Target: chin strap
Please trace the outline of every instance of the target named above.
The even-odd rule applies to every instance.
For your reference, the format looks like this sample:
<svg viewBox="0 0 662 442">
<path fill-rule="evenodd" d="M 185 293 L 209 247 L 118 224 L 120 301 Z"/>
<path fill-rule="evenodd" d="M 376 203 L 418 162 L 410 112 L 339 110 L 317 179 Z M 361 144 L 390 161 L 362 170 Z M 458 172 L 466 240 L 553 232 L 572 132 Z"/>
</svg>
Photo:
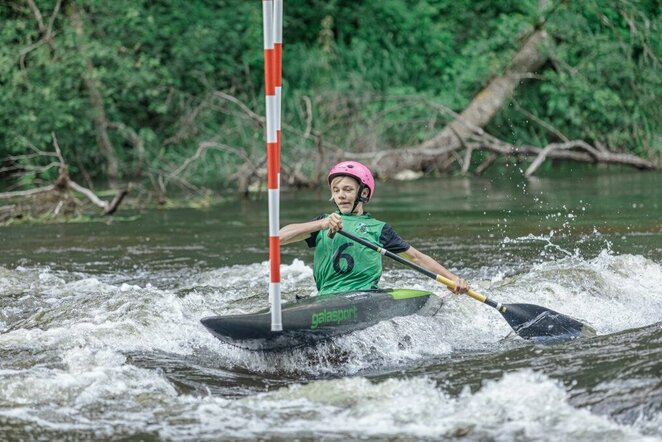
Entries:
<svg viewBox="0 0 662 442">
<path fill-rule="evenodd" d="M 367 189 L 370 191 L 368 187 L 364 184 L 362 182 L 359 186 L 358 193 L 358 197 L 354 204 L 352 209 L 352 213 L 353 213 L 357 206 L 359 202 L 366 204 L 369 202 L 369 198 L 370 194 L 369 192 L 367 197 L 362 195 L 364 190 Z"/>
</svg>

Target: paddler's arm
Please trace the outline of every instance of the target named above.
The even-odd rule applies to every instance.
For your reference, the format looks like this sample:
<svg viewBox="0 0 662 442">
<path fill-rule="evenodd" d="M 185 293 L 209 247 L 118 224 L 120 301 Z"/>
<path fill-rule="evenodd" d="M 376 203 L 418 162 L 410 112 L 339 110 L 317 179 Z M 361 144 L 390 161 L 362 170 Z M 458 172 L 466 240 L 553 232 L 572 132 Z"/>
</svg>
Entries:
<svg viewBox="0 0 662 442">
<path fill-rule="evenodd" d="M 340 216 L 336 213 L 333 213 L 325 218 L 304 223 L 300 223 L 290 224 L 280 229 L 279 233 L 281 246 L 282 245 L 304 240 L 310 237 L 311 233 L 326 229 L 328 229 L 334 233 L 342 228 L 342 221 Z"/>
<path fill-rule="evenodd" d="M 437 274 L 439 274 L 450 280 L 455 281 L 456 285 L 455 293 L 463 293 L 467 292 L 469 288 L 467 282 L 463 279 L 454 274 L 448 270 L 442 265 L 430 256 L 410 246 L 408 250 L 399 254 L 401 256 Z"/>
</svg>

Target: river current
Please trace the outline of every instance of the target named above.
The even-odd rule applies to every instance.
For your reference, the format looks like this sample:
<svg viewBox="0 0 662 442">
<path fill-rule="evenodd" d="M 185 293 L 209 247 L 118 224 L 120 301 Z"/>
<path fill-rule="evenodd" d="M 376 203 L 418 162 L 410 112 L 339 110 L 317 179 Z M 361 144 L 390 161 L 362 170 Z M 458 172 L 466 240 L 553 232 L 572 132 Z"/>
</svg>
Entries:
<svg viewBox="0 0 662 442">
<path fill-rule="evenodd" d="M 498 313 L 468 297 L 455 295 L 411 270 L 386 261 L 381 286 L 432 290 L 444 299 L 444 307 L 433 316 L 402 317 L 307 348 L 274 353 L 251 352 L 222 344 L 198 322 L 204 316 L 249 312 L 267 306 L 268 273 L 265 199 L 233 200 L 208 209 L 177 209 L 122 213 L 112 221 L 76 224 L 18 225 L 0 228 L 0 440 L 159 440 L 346 439 L 502 441 L 662 441 L 662 174 L 617 173 L 533 180 L 447 178 L 406 183 L 379 183 L 371 213 L 391 223 L 403 237 L 470 281 L 473 288 L 502 303 L 535 303 L 580 319 L 596 329 L 597 337 L 552 345 L 533 344 L 516 336 Z M 311 251 L 302 243 L 283 248 L 282 287 L 285 300 L 315 293 Z M 330 208 L 325 192 L 284 192 L 281 223 L 305 221 Z"/>
</svg>

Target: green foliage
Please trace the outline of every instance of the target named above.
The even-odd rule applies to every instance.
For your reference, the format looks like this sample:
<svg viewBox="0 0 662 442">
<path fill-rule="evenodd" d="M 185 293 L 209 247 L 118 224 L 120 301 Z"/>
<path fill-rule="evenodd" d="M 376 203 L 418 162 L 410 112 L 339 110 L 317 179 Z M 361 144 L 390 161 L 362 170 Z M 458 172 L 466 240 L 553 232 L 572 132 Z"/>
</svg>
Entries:
<svg viewBox="0 0 662 442">
<path fill-rule="evenodd" d="M 543 81 L 531 83 L 517 91 L 517 102 L 524 108 L 549 123 L 570 139 L 577 138 L 600 142 L 613 149 L 626 151 L 653 158 L 661 154 L 659 105 L 662 82 L 659 74 L 661 49 L 660 5 L 653 1 L 615 1 L 574 2 L 564 6 L 551 16 L 546 28 L 555 39 L 555 45 L 550 50 L 551 64 L 543 71 Z M 558 137 L 539 126 L 534 129 L 531 121 L 522 120 L 522 113 L 515 107 L 511 107 L 496 118 L 489 129 L 509 139 L 529 140 L 537 144 L 558 141 Z"/>
<path fill-rule="evenodd" d="M 653 158 L 660 156 L 660 57 L 662 53 L 659 1 L 651 0 L 614 0 L 579 2 L 549 2 L 549 10 L 540 11 L 538 0 L 389 0 L 362 3 L 354 0 L 290 1 L 285 2 L 283 119 L 290 129 L 285 132 L 283 162 L 309 149 L 312 164 L 317 153 L 314 139 L 299 136 L 309 128 L 329 142 L 352 151 L 368 151 L 416 144 L 436 134 L 450 118 L 432 105 L 437 102 L 460 112 L 493 77 L 501 75 L 524 40 L 542 21 L 555 42 L 547 49 L 551 60 L 534 79 L 523 81 L 512 103 L 495 116 L 487 130 L 515 144 L 544 144 L 558 139 L 558 134 L 603 143 L 611 147 Z M 193 155 L 202 141 L 214 140 L 230 147 L 224 151 L 210 150 L 180 177 L 191 184 L 225 184 L 245 155 L 259 159 L 264 149 L 263 128 L 236 104 L 217 97 L 216 90 L 232 95 L 257 114 L 264 113 L 261 3 L 240 1 L 182 2 L 135 0 L 65 2 L 53 20 L 53 37 L 47 40 L 27 2 L 0 2 L 0 159 L 33 153 L 35 148 L 51 152 L 54 133 L 75 179 L 105 181 L 105 159 L 99 147 L 94 112 L 84 79 L 92 79 L 101 94 L 111 143 L 119 162 L 122 181 L 142 179 L 157 183 Z M 3 182 L 19 188 L 54 179 L 56 168 L 43 173 L 25 173 L 10 180 L 0 173 Z M 36 0 L 47 27 L 57 0 Z M 22 158 L 19 165 L 47 165 L 53 158 Z M 83 33 L 76 32 L 72 13 L 78 11 Z M 554 131 L 536 121 L 545 121 Z"/>
</svg>

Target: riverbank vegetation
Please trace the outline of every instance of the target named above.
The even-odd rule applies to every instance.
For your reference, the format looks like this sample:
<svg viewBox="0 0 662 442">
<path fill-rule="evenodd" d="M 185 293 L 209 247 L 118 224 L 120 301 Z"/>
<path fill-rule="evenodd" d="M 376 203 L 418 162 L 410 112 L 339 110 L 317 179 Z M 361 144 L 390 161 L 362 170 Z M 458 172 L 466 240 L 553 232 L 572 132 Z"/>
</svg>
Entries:
<svg viewBox="0 0 662 442">
<path fill-rule="evenodd" d="M 498 169 L 517 162 L 525 175 L 540 174 L 564 161 L 618 164 L 649 170 L 660 166 L 662 149 L 660 130 L 661 53 L 660 4 L 654 0 L 557 1 L 393 0 L 366 2 L 336 0 L 315 2 L 287 0 L 284 11 L 283 185 L 316 186 L 331 162 L 347 157 L 364 161 L 383 179 L 446 173 L 498 173 Z M 162 203 L 175 190 L 204 196 L 209 188 L 245 193 L 265 180 L 263 71 L 261 9 L 259 3 L 239 1 L 197 2 L 26 0 L 0 3 L 0 126 L 0 191 L 13 197 L 29 191 L 60 192 L 87 200 L 103 214 L 132 187 Z M 99 189 L 111 190 L 109 199 L 98 198 Z"/>
</svg>

